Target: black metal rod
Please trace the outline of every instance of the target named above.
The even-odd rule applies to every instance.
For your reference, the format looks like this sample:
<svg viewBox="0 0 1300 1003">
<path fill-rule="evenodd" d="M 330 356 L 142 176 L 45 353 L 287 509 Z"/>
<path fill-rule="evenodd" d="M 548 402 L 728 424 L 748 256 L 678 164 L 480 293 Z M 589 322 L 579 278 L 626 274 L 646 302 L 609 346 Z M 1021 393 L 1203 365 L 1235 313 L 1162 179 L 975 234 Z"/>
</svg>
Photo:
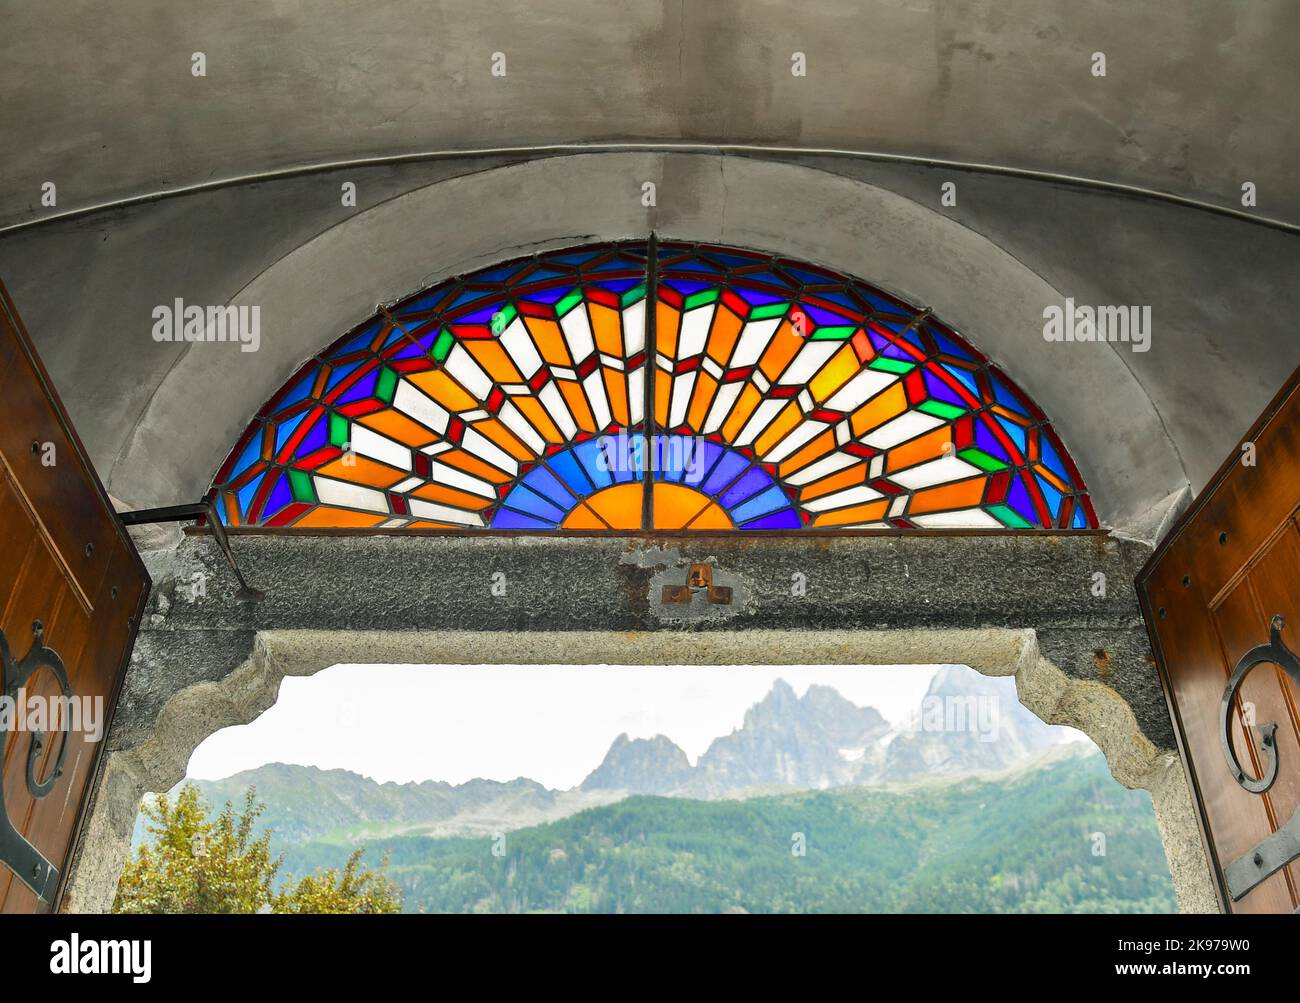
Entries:
<svg viewBox="0 0 1300 1003">
<path fill-rule="evenodd" d="M 251 587 L 245 579 L 235 560 L 225 528 L 217 516 L 215 506 L 210 498 L 196 503 L 153 508 L 118 514 L 125 526 L 193 521 L 205 517 L 218 545 L 237 580 L 240 588 L 235 597 L 240 601 L 259 601 L 265 597 L 265 593 Z"/>
</svg>

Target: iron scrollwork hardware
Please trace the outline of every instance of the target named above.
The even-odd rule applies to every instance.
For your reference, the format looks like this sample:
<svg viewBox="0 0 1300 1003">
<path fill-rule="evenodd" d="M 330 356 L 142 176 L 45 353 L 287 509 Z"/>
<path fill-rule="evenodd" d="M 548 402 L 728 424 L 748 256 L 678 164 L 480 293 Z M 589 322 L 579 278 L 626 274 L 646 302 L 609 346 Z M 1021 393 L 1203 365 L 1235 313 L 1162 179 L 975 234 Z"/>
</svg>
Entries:
<svg viewBox="0 0 1300 1003">
<path fill-rule="evenodd" d="M 73 695 L 62 657 L 43 642 L 43 624 L 38 620 L 33 623 L 33 642 L 28 652 L 20 661 L 13 658 L 7 638 L 0 630 L 0 665 L 4 695 L 11 701 L 11 708 L 16 708 L 20 692 L 32 677 L 43 669 L 52 673 L 59 684 L 65 707 Z M 0 786 L 0 858 L 42 901 L 51 902 L 58 885 L 60 872 L 12 825 Z M 25 773 L 28 792 L 36 799 L 46 798 L 62 775 L 69 735 L 66 728 L 61 730 L 57 754 L 44 779 L 37 779 L 37 766 L 45 747 L 45 733 L 33 731 L 28 749 Z M 11 723 L 18 728 L 13 712 L 0 718 L 0 748 L 6 743 Z"/>
<path fill-rule="evenodd" d="M 1262 725 L 1262 753 L 1267 763 L 1259 778 L 1248 776 L 1238 760 L 1231 739 L 1231 712 L 1243 680 L 1256 665 L 1273 664 L 1282 668 L 1300 688 L 1300 658 L 1287 647 L 1280 636 L 1286 620 L 1277 613 L 1270 620 L 1270 640 L 1251 649 L 1241 656 L 1225 688 L 1220 707 L 1220 741 L 1229 769 L 1237 783 L 1248 792 L 1262 794 L 1269 790 L 1277 779 L 1279 765 L 1276 744 L 1277 723 L 1272 722 Z M 1236 902 L 1272 874 L 1300 855 L 1300 807 L 1284 825 L 1249 851 L 1227 865 L 1224 875 L 1231 898 Z"/>
</svg>

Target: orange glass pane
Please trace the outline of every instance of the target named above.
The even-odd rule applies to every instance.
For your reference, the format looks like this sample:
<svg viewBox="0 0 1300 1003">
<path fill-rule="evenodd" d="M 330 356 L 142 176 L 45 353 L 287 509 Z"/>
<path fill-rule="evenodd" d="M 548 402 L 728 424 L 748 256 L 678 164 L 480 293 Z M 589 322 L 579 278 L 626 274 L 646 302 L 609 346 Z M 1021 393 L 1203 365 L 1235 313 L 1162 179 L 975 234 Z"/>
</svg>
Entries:
<svg viewBox="0 0 1300 1003">
<path fill-rule="evenodd" d="M 397 469 L 364 456 L 352 454 L 340 457 L 318 468 L 318 474 L 339 480 L 379 488 L 388 488 L 410 476 L 410 472 Z"/>
<path fill-rule="evenodd" d="M 622 318 L 620 313 L 613 308 L 597 303 L 587 303 L 587 309 L 596 345 L 600 352 L 621 359 L 625 356 L 622 334 Z"/>
<path fill-rule="evenodd" d="M 628 385 L 626 375 L 622 372 L 609 367 L 604 367 L 603 374 L 609 399 L 612 418 L 615 423 L 623 427 L 628 427 L 630 423 L 628 392 Z"/>
<path fill-rule="evenodd" d="M 472 424 L 474 428 L 498 446 L 520 461 L 532 459 L 534 454 L 509 431 L 500 420 L 494 418 L 481 420 Z"/>
<path fill-rule="evenodd" d="M 557 321 L 542 318 L 524 317 L 525 323 L 533 338 L 543 359 L 549 364 L 567 367 L 572 367 L 573 363 L 568 351 L 561 329 Z"/>
<path fill-rule="evenodd" d="M 521 412 L 546 441 L 557 443 L 563 442 L 568 439 L 551 418 L 550 414 L 540 400 L 530 396 L 519 396 L 511 399 Z"/>
<path fill-rule="evenodd" d="M 697 431 L 701 431 L 719 381 L 706 372 L 699 370 L 695 384 L 687 416 L 687 424 Z"/>
<path fill-rule="evenodd" d="M 764 456 L 801 422 L 803 416 L 799 405 L 792 400 L 787 405 L 769 425 L 755 443 L 755 450 L 760 457 Z"/>
<path fill-rule="evenodd" d="M 943 425 L 895 447 L 888 451 L 885 468 L 889 474 L 945 455 L 944 447 L 952 443 L 952 433 L 951 426 Z"/>
<path fill-rule="evenodd" d="M 683 529 L 712 503 L 708 497 L 693 489 L 680 485 L 668 483 L 656 483 L 653 489 L 653 505 L 654 527 L 658 529 Z"/>
<path fill-rule="evenodd" d="M 428 483 L 411 492 L 413 496 L 471 511 L 479 511 L 492 504 L 493 499 L 437 484 Z"/>
<path fill-rule="evenodd" d="M 786 367 L 807 341 L 795 332 L 794 327 L 788 319 L 782 321 L 762 357 L 759 364 L 761 370 L 770 381 L 775 382 Z"/>
<path fill-rule="evenodd" d="M 987 481 L 987 477 L 982 475 L 967 480 L 918 490 L 913 494 L 907 510 L 909 515 L 965 508 L 979 505 L 982 499 Z"/>
<path fill-rule="evenodd" d="M 826 494 L 849 487 L 865 483 L 869 467 L 868 463 L 859 463 L 824 477 L 804 487 L 800 493 L 800 500 L 806 502 Z"/>
<path fill-rule="evenodd" d="M 418 448 L 431 444 L 437 440 L 438 436 L 426 427 L 394 409 L 390 408 L 357 418 L 357 422 L 408 446 Z"/>
<path fill-rule="evenodd" d="M 703 511 L 692 520 L 688 527 L 692 531 L 721 530 L 729 530 L 735 528 L 723 509 L 715 503 L 711 502 Z"/>
<path fill-rule="evenodd" d="M 639 483 L 627 483 L 606 488 L 594 494 L 587 499 L 587 504 L 613 529 L 641 529 L 642 516 L 643 486 Z"/>
<path fill-rule="evenodd" d="M 474 358 L 493 380 L 498 383 L 522 383 L 523 378 L 507 354 L 503 345 L 495 340 L 473 339 L 462 342 Z"/>
<path fill-rule="evenodd" d="M 716 310 L 706 347 L 707 354 L 724 367 L 730 358 L 739 334 L 743 326 L 743 320 L 724 305 L 719 304 Z"/>
<path fill-rule="evenodd" d="M 850 525 L 868 522 L 876 522 L 883 519 L 888 509 L 889 499 L 880 499 L 860 505 L 821 514 L 814 518 L 813 525 L 819 527 L 829 527 Z"/>
<path fill-rule="evenodd" d="M 579 383 L 568 380 L 558 380 L 557 383 L 579 428 L 585 431 L 592 432 L 603 431 L 596 427 L 596 422 L 591 407 L 584 391 Z"/>
<path fill-rule="evenodd" d="M 377 526 L 388 519 L 389 515 L 377 513 L 363 513 L 345 509 L 322 505 L 309 511 L 294 523 L 294 527 L 307 528 L 356 527 L 367 528 Z"/>
<path fill-rule="evenodd" d="M 727 441 L 734 441 L 744 424 L 750 417 L 762 399 L 762 395 L 753 384 L 747 384 L 734 405 L 730 415 L 722 427 L 723 434 Z"/>
<path fill-rule="evenodd" d="M 861 436 L 903 413 L 908 407 L 903 383 L 896 381 L 856 410 L 851 417 L 851 428 L 854 436 Z"/>
<path fill-rule="evenodd" d="M 813 438 L 810 442 L 781 463 L 778 468 L 780 476 L 787 477 L 832 451 L 836 446 L 833 428 L 826 431 Z"/>
<path fill-rule="evenodd" d="M 478 403 L 470 394 L 448 375 L 443 370 L 409 374 L 406 379 L 448 410 L 455 412 L 470 410 L 477 407 Z"/>
<path fill-rule="evenodd" d="M 494 483 L 504 483 L 512 479 L 512 475 L 460 449 L 454 449 L 435 455 L 435 460 Z"/>
<path fill-rule="evenodd" d="M 662 354 L 671 359 L 676 356 L 681 313 L 670 305 L 661 301 L 657 304 L 656 317 L 656 342 L 657 350 Z"/>
<path fill-rule="evenodd" d="M 580 530 L 602 530 L 608 528 L 606 523 L 598 517 L 594 511 L 584 504 L 579 503 L 565 518 L 561 524 L 562 528 Z"/>
</svg>

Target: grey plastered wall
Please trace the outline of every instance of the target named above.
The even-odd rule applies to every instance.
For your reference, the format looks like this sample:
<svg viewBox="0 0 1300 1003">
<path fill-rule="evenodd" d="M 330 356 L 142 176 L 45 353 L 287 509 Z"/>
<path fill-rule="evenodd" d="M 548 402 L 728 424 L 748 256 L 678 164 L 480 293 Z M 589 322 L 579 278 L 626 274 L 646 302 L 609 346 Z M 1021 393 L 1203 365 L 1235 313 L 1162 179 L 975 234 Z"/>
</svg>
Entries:
<svg viewBox="0 0 1300 1003">
<path fill-rule="evenodd" d="M 189 500 L 202 491 L 244 424 L 298 362 L 371 313 L 376 302 L 412 293 L 421 285 L 535 247 L 644 234 L 652 225 L 668 236 L 720 240 L 811 259 L 873 281 L 939 313 L 1008 370 L 1047 411 L 1081 466 L 1105 524 L 1125 527 L 1189 484 L 1198 489 L 1300 358 L 1293 318 L 1300 309 L 1300 235 L 1208 212 L 1091 189 L 969 171 L 805 155 L 797 165 L 766 158 L 641 152 L 518 158 L 470 158 L 342 170 L 219 189 L 22 229 L 0 236 L 0 267 L 110 491 L 136 507 Z M 257 302 L 264 307 L 263 351 L 245 356 L 227 346 L 160 344 L 150 338 L 152 308 L 178 297 L 190 303 Z M 1041 339 L 1042 309 L 1069 296 L 1082 303 L 1152 306 L 1152 348 L 1144 354 L 1113 345 L 1049 345 Z M 358 208 L 340 206 L 342 181 L 357 183 Z M 657 206 L 647 210 L 640 202 L 643 181 L 657 184 Z M 957 183 L 957 206 L 939 205 L 940 184 Z"/>
</svg>

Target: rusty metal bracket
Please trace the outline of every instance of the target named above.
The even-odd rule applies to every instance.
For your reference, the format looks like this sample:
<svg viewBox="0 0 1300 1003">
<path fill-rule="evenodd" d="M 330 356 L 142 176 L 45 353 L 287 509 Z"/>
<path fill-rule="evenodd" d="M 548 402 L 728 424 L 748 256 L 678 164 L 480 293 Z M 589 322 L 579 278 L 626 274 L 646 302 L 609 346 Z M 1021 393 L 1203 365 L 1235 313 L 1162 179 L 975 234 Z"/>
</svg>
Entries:
<svg viewBox="0 0 1300 1003">
<path fill-rule="evenodd" d="M 663 585 L 662 600 L 664 604 L 689 604 L 694 594 L 698 592 L 706 593 L 708 602 L 713 605 L 732 605 L 733 589 L 729 586 L 714 585 L 712 565 L 701 563 L 690 564 L 686 585 Z"/>
</svg>

